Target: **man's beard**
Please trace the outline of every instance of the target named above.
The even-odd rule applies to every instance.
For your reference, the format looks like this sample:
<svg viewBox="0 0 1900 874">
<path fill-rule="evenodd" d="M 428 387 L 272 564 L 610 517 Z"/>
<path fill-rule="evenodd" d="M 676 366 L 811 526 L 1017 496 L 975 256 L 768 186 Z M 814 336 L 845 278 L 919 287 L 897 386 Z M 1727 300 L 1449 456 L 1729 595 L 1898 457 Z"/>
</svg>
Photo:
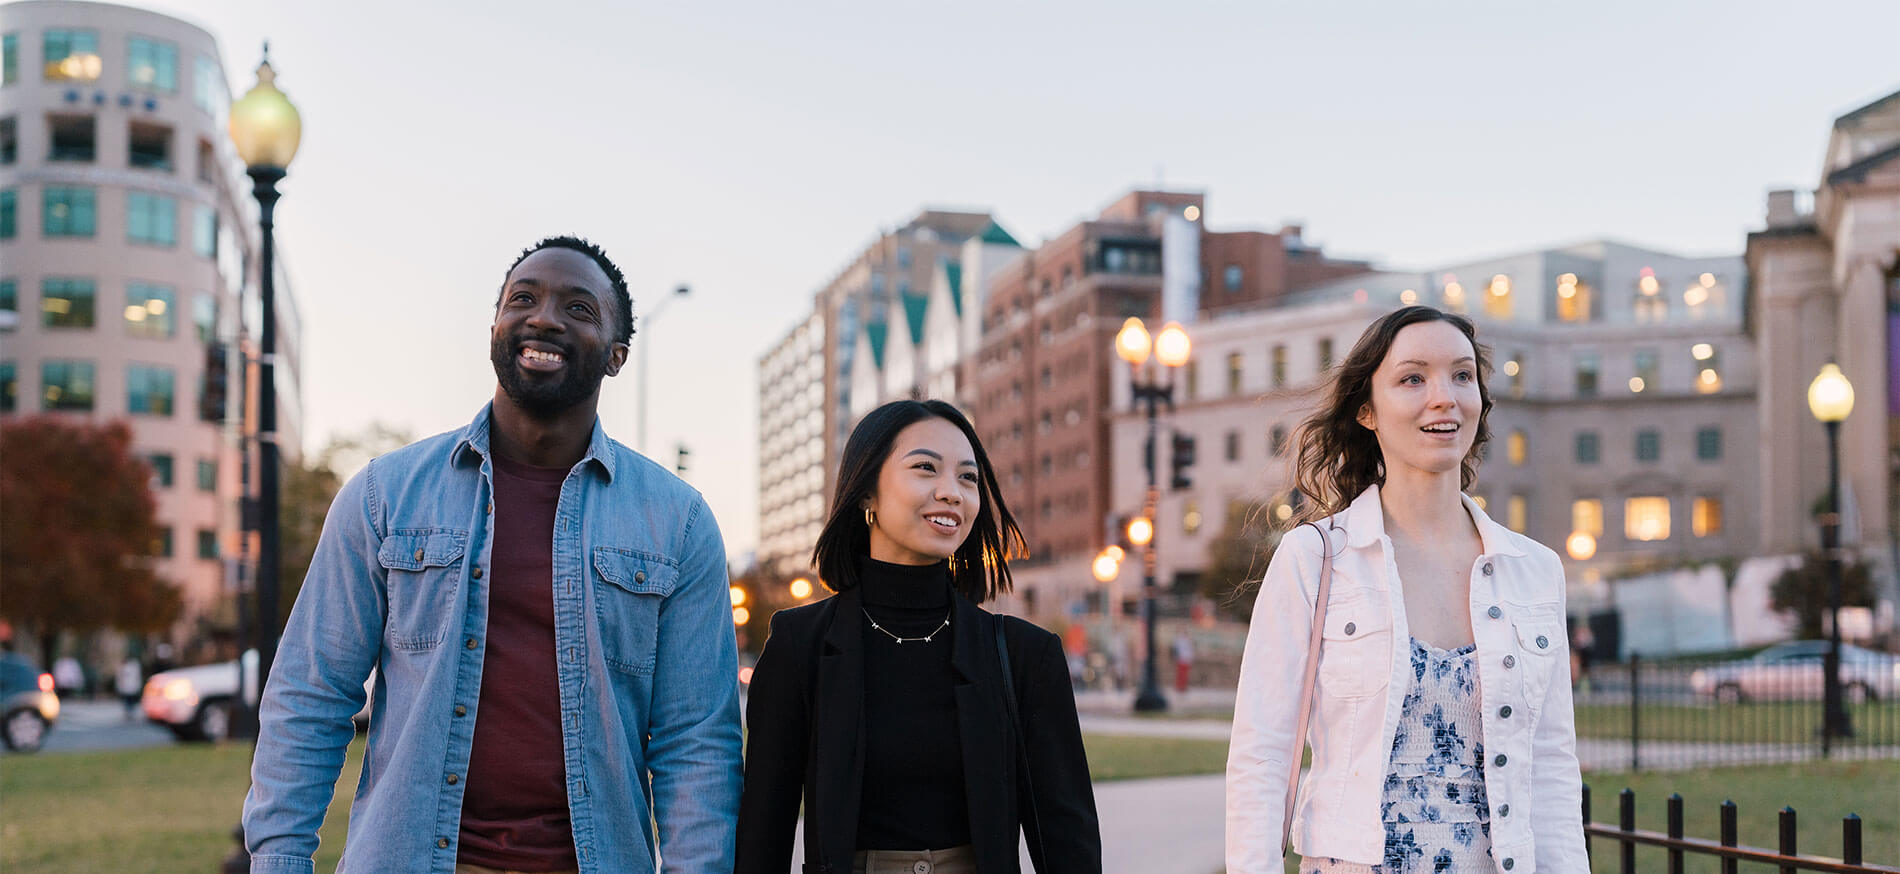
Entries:
<svg viewBox="0 0 1900 874">
<path fill-rule="evenodd" d="M 526 335 L 512 337 L 496 337 L 491 343 L 491 361 L 503 392 L 522 410 L 538 418 L 550 418 L 574 407 L 594 395 L 605 376 L 609 360 L 607 350 L 593 361 L 578 356 L 570 345 L 550 338 Z M 521 344 L 529 339 L 557 347 L 566 363 L 557 381 L 534 378 L 520 367 L 517 360 Z"/>
</svg>

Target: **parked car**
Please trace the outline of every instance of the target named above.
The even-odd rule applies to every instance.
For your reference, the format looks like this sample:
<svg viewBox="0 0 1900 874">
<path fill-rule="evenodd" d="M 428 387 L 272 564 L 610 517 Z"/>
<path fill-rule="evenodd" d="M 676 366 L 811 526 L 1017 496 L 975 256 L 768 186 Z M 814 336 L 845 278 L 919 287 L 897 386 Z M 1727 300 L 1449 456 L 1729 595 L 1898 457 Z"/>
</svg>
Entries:
<svg viewBox="0 0 1900 874">
<path fill-rule="evenodd" d="M 60 711 L 60 701 L 54 690 L 54 678 L 17 653 L 0 653 L 0 719 L 0 739 L 8 749 L 21 752 L 34 752 L 40 749 L 47 734 L 57 721 Z"/>
<path fill-rule="evenodd" d="M 238 660 L 159 672 L 148 679 L 143 690 L 141 709 L 149 720 L 169 728 L 180 740 L 217 742 L 229 737 L 234 704 L 238 701 Z M 248 649 L 242 656 L 245 686 L 243 700 L 247 706 L 255 707 L 257 699 L 257 652 Z M 360 731 L 367 726 L 370 707 L 367 695 L 372 694 L 375 676 L 373 671 L 366 685 L 366 704 L 352 719 Z"/>
<path fill-rule="evenodd" d="M 1696 670 L 1689 679 L 1694 692 L 1723 704 L 1776 700 L 1821 700 L 1825 684 L 1824 659 L 1830 644 L 1824 640 L 1798 640 L 1773 645 L 1750 658 Z M 1844 698 L 1849 704 L 1888 698 L 1900 690 L 1900 657 L 1843 643 L 1841 650 L 1841 679 Z"/>
</svg>

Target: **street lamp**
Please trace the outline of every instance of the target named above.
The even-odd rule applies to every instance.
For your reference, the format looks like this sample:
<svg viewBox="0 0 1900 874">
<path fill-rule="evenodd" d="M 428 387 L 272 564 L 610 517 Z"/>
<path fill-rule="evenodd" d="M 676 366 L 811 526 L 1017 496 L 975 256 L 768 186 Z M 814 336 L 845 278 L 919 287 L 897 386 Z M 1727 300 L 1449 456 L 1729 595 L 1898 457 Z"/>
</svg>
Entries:
<svg viewBox="0 0 1900 874">
<path fill-rule="evenodd" d="M 1840 673 L 1841 635 L 1839 621 L 1843 585 L 1840 546 L 1839 464 L 1838 435 L 1840 424 L 1852 411 L 1854 400 L 1852 385 L 1833 361 L 1828 361 L 1808 388 L 1807 400 L 1812 415 L 1824 424 L 1828 443 L 1828 506 L 1820 521 L 1823 551 L 1828 565 L 1830 626 L 1829 645 L 1824 662 L 1824 703 L 1822 733 L 1822 756 L 1828 757 L 1834 737 L 1853 737 L 1851 722 L 1844 706 Z"/>
<path fill-rule="evenodd" d="M 1115 579 L 1119 574 L 1119 559 L 1106 548 L 1094 558 L 1091 564 L 1091 571 L 1095 580 L 1102 583 L 1107 583 Z"/>
<path fill-rule="evenodd" d="M 809 597 L 813 591 L 811 582 L 802 576 L 791 581 L 789 585 L 789 592 L 793 598 L 801 601 Z"/>
<path fill-rule="evenodd" d="M 229 107 L 229 134 L 254 183 L 253 193 L 259 205 L 260 247 L 259 275 L 262 319 L 258 364 L 258 524 L 260 543 L 254 579 L 258 659 L 257 687 L 260 697 L 269 677 L 279 637 L 280 452 L 276 427 L 276 385 L 274 379 L 277 328 L 274 295 L 274 207 L 279 197 L 276 184 L 283 179 L 300 143 L 301 123 L 297 109 L 275 85 L 266 42 L 263 59 L 256 71 L 257 84 Z M 245 723 L 250 724 L 254 715 L 245 707 Z"/>
<path fill-rule="evenodd" d="M 1596 538 L 1586 530 L 1576 530 L 1566 539 L 1566 550 L 1572 559 L 1578 561 L 1588 561 L 1595 555 L 1597 548 Z"/>
<path fill-rule="evenodd" d="M 1145 407 L 1147 427 L 1144 461 L 1147 480 L 1142 513 L 1129 527 L 1130 542 L 1143 550 L 1143 613 L 1145 648 L 1142 682 L 1134 704 L 1136 712 L 1162 711 L 1168 707 L 1158 685 L 1155 622 L 1156 555 L 1153 543 L 1155 514 L 1158 499 L 1156 454 L 1157 450 L 1158 406 L 1164 403 L 1172 407 L 1173 371 L 1187 363 L 1191 349 L 1188 334 L 1178 323 L 1168 322 L 1157 337 L 1151 337 L 1140 318 L 1128 318 L 1116 336 L 1115 344 L 1117 355 L 1129 364 L 1131 392 L 1134 402 Z M 1165 383 L 1155 379 L 1152 367 L 1148 366 L 1151 351 L 1168 375 Z"/>
<path fill-rule="evenodd" d="M 643 323 L 635 339 L 638 347 L 639 389 L 639 398 L 637 410 L 637 451 L 646 454 L 648 391 L 649 380 L 648 369 L 648 336 L 657 322 L 658 317 L 671 302 L 690 293 L 690 286 L 682 284 L 675 288 L 672 296 L 663 298 L 652 310 L 641 315 Z"/>
</svg>

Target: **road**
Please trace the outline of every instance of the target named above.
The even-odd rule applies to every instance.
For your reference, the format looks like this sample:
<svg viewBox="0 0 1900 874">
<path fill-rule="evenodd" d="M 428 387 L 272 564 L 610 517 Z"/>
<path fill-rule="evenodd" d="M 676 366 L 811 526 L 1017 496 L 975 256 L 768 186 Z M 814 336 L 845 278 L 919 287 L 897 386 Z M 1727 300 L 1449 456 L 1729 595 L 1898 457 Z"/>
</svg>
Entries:
<svg viewBox="0 0 1900 874">
<path fill-rule="evenodd" d="M 75 699 L 70 698 L 61 700 L 60 718 L 47 736 L 41 754 L 139 748 L 166 745 L 176 742 L 171 732 L 144 719 L 142 715 L 135 714 L 134 719 L 127 720 L 122 706 L 118 701 Z"/>
</svg>

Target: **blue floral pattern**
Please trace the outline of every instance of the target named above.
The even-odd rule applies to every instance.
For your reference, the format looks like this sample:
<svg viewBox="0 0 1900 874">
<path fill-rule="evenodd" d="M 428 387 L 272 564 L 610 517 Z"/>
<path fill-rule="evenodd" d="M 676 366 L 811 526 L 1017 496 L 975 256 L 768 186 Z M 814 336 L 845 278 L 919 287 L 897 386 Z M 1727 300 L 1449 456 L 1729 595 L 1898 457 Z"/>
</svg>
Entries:
<svg viewBox="0 0 1900 874">
<path fill-rule="evenodd" d="M 1387 836 L 1382 864 L 1368 866 L 1327 858 L 1305 859 L 1300 868 L 1301 874 L 1415 874 L 1490 870 L 1490 813 L 1485 791 L 1482 764 L 1484 758 L 1475 644 L 1450 651 L 1434 648 L 1414 638 L 1411 642 L 1412 683 L 1404 698 L 1380 808 Z"/>
</svg>

